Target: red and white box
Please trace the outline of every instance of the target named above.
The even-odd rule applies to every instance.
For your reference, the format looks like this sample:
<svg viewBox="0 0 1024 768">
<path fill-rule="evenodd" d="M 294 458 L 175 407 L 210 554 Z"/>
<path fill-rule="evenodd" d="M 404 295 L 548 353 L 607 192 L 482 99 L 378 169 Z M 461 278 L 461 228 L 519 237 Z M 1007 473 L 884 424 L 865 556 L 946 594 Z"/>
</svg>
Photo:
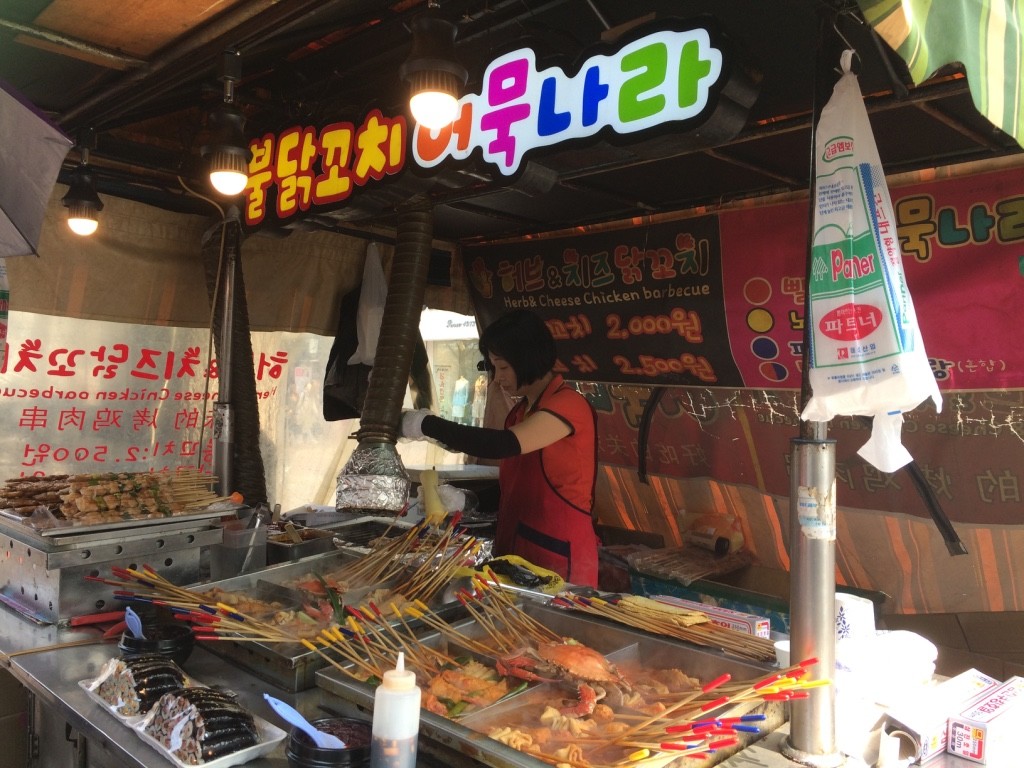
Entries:
<svg viewBox="0 0 1024 768">
<path fill-rule="evenodd" d="M 1021 764 L 1020 736 L 1024 729 L 1024 677 L 1014 676 L 997 688 L 987 691 L 976 698 L 959 713 L 950 717 L 948 727 L 947 752 L 969 760 L 1002 768 L 1008 766 Z"/>
<path fill-rule="evenodd" d="M 653 595 L 652 599 L 666 604 L 704 613 L 708 616 L 709 621 L 714 624 L 747 634 L 768 639 L 770 635 L 770 620 L 767 618 L 671 596 L 663 595 Z"/>
<path fill-rule="evenodd" d="M 960 712 L 967 704 L 974 701 L 982 695 L 999 687 L 1003 683 L 973 668 L 946 680 L 910 691 L 887 710 L 885 716 L 885 732 L 902 732 L 909 736 L 915 749 L 913 764 L 919 765 L 929 761 L 938 755 L 946 753 L 949 719 L 952 714 Z"/>
</svg>

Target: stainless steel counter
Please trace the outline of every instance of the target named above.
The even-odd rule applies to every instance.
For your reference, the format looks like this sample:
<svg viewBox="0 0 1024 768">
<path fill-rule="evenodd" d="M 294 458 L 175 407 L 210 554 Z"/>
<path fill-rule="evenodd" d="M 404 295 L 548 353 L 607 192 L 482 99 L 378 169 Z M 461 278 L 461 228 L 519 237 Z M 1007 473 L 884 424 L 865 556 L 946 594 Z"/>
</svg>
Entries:
<svg viewBox="0 0 1024 768">
<path fill-rule="evenodd" d="M 44 709 L 46 722 L 29 722 L 40 742 L 40 757 L 29 764 L 54 768 L 59 765 L 102 768 L 167 768 L 174 764 L 139 738 L 137 734 L 89 697 L 78 682 L 96 676 L 101 666 L 118 651 L 114 642 L 98 642 L 16 655 L 18 651 L 98 639 L 97 630 L 61 629 L 55 626 L 35 624 L 0 604 L 0 666 L 6 667 Z M 224 686 L 236 692 L 243 704 L 258 716 L 287 730 L 261 697 L 264 691 L 290 703 L 309 718 L 323 715 L 322 706 L 341 714 L 361 714 L 356 705 L 318 687 L 297 693 L 287 693 L 212 654 L 199 645 L 184 665 L 186 672 L 204 684 Z M 777 731 L 721 764 L 726 768 L 755 764 L 773 768 L 791 768 L 797 765 L 780 754 L 781 733 Z M 442 744 L 421 738 L 419 768 L 476 768 L 480 765 L 467 756 Z M 268 755 L 245 764 L 251 768 L 287 768 L 283 741 Z M 928 765 L 938 768 L 965 768 L 974 764 L 946 754 Z M 49 757 L 58 749 L 67 752 L 74 743 L 77 753 L 63 762 Z M 847 764 L 853 766 L 865 764 L 853 761 Z"/>
<path fill-rule="evenodd" d="M 10 672 L 54 715 L 60 715 L 72 730 L 85 737 L 88 744 L 89 764 L 153 768 L 166 768 L 172 764 L 161 754 L 142 741 L 137 734 L 94 701 L 79 685 L 79 681 L 95 677 L 104 663 L 118 652 L 115 643 L 107 642 L 37 652 L 0 658 L 9 665 Z M 277 697 L 288 701 L 305 714 L 315 717 L 323 696 L 317 688 L 298 695 L 290 695 L 270 687 L 198 646 L 183 667 L 188 673 L 203 683 L 224 685 L 238 693 L 241 701 L 257 715 L 285 729 L 262 699 L 262 693 L 268 691 Z M 54 643 L 66 643 L 98 637 L 97 633 L 40 627 L 28 623 L 5 608 L 0 620 L 0 652 L 7 653 Z M 254 768 L 284 768 L 287 764 L 282 743 L 268 757 L 255 760 L 248 764 Z M 61 729 L 40 725 L 49 740 L 60 735 Z M 53 745 L 41 744 L 41 751 Z"/>
<path fill-rule="evenodd" d="M 30 716 L 30 725 L 39 741 L 39 756 L 29 764 L 52 768 L 61 765 L 95 768 L 169 768 L 175 764 L 143 741 L 137 734 L 94 701 L 79 685 L 79 681 L 95 677 L 101 666 L 118 652 L 115 642 L 98 642 L 16 655 L 18 651 L 98 639 L 99 633 L 94 630 L 60 629 L 52 625 L 36 625 L 6 606 L 0 605 L 0 667 L 6 667 L 41 706 L 44 722 Z M 221 685 L 237 693 L 241 702 L 254 714 L 288 731 L 262 698 L 264 691 L 291 704 L 308 718 L 325 716 L 325 710 L 344 715 L 372 716 L 349 703 L 318 688 L 295 693 L 287 693 L 230 664 L 198 645 L 182 668 L 195 679 L 207 685 Z M 419 768 L 479 768 L 475 761 L 445 746 L 421 739 L 418 756 Z M 244 764 L 250 768 L 287 768 L 284 740 L 271 753 Z"/>
</svg>

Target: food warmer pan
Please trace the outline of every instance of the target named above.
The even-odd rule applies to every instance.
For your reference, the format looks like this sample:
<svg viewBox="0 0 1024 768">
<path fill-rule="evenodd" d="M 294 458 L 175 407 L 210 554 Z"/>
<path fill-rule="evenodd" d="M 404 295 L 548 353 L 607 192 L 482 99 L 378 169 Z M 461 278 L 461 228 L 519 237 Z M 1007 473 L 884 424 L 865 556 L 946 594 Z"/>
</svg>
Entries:
<svg viewBox="0 0 1024 768">
<path fill-rule="evenodd" d="M 730 657 L 718 651 L 701 648 L 601 620 L 597 618 L 554 608 L 540 602 L 526 600 L 523 609 L 561 636 L 571 637 L 603 653 L 616 664 L 628 659 L 641 659 L 652 668 L 678 667 L 705 683 L 728 672 L 734 680 L 752 680 L 762 678 L 773 670 L 769 666 Z M 423 710 L 420 719 L 422 736 L 457 750 L 468 757 L 494 768 L 544 768 L 548 763 L 488 737 L 486 733 L 491 724 L 506 724 L 514 721 L 516 711 L 536 697 L 556 698 L 560 696 L 545 683 L 475 712 L 457 721 Z M 316 685 L 360 709 L 372 711 L 374 688 L 351 677 L 333 667 L 326 667 L 316 673 Z M 748 712 L 763 713 L 766 719 L 760 724 L 761 734 L 770 733 L 785 722 L 785 711 L 781 703 L 760 702 L 748 704 Z M 708 768 L 719 763 L 761 735 L 746 735 L 737 747 L 718 750 L 702 759 L 686 758 L 683 763 L 689 768 Z M 474 621 L 465 619 L 457 625 L 464 634 L 474 635 Z M 448 652 L 457 655 L 464 652 L 449 646 Z M 437 642 L 426 635 L 423 642 Z"/>
<path fill-rule="evenodd" d="M 316 672 L 329 664 L 322 656 L 297 643 L 269 643 L 225 640 L 206 642 L 207 649 L 260 678 L 286 691 L 296 692 L 316 686 Z M 261 599 L 280 602 L 284 610 L 302 608 L 302 593 L 291 588 L 290 583 L 312 573 L 328 574 L 359 557 L 351 551 L 339 550 L 274 566 L 255 572 L 194 587 L 197 592 L 217 588 L 230 592 L 240 591 Z M 343 604 L 358 604 L 373 590 L 400 584 L 402 573 L 373 585 L 353 585 L 340 596 Z M 460 603 L 452 597 L 444 595 L 430 605 L 434 611 L 445 617 L 457 616 L 464 611 Z"/>
</svg>

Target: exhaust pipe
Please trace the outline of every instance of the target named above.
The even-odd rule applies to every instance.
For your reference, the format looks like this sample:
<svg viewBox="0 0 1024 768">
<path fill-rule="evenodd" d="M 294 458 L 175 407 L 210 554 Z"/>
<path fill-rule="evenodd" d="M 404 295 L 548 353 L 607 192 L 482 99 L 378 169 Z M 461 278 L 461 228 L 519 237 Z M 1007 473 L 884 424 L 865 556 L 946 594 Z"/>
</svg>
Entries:
<svg viewBox="0 0 1024 768">
<path fill-rule="evenodd" d="M 358 445 L 338 478 L 336 506 L 338 510 L 363 510 L 401 512 L 407 503 L 410 481 L 395 447 L 404 397 L 418 335 L 417 331 L 424 298 L 432 241 L 432 208 L 426 198 L 418 197 L 399 211 L 395 252 L 376 353 L 356 438 Z"/>
</svg>

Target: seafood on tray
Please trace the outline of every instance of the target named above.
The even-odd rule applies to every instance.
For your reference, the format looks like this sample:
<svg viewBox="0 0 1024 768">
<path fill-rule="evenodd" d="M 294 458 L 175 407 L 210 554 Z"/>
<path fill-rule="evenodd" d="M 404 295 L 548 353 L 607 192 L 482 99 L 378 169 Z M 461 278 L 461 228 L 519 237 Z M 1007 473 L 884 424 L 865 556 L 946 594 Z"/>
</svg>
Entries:
<svg viewBox="0 0 1024 768">
<path fill-rule="evenodd" d="M 446 667 L 430 677 L 423 686 L 422 707 L 433 713 L 448 717 L 455 718 L 491 704 L 525 687 L 525 683 L 520 686 L 510 686 L 506 677 L 475 659 L 464 663 Z"/>
<path fill-rule="evenodd" d="M 348 584 L 336 574 L 327 570 L 319 573 L 307 572 L 297 577 L 281 581 L 281 586 L 306 592 L 319 596 L 327 596 L 330 592 L 343 593 L 349 589 Z"/>
<path fill-rule="evenodd" d="M 631 735 L 642 723 L 657 731 L 674 720 L 661 717 L 671 715 L 673 707 L 702 693 L 701 682 L 677 668 L 655 669 L 636 662 L 613 665 L 587 646 L 567 642 L 570 651 L 558 651 L 558 662 L 544 661 L 539 665 L 556 685 L 534 688 L 513 706 L 472 721 L 471 727 L 500 742 L 553 763 L 565 762 L 575 766 L 617 765 L 636 751 Z M 566 682 L 580 688 L 580 699 L 565 700 L 559 682 Z M 582 690 L 588 687 L 594 689 L 596 701 L 586 701 Z M 580 682 L 582 675 L 588 676 L 588 682 Z M 663 734 L 660 741 L 671 741 Z"/>
<path fill-rule="evenodd" d="M 629 689 L 629 685 L 616 669 L 602 654 L 570 638 L 566 638 L 561 642 L 543 642 L 520 653 L 499 659 L 497 665 L 499 672 L 534 681 L 553 682 L 561 680 L 576 685 L 579 700 L 574 704 L 560 708 L 563 714 L 580 715 L 591 714 L 599 698 L 611 690 Z"/>
<path fill-rule="evenodd" d="M 270 600 L 259 597 L 248 590 L 226 590 L 220 587 L 212 587 L 197 594 L 209 604 L 229 607 L 234 612 L 241 614 L 299 638 L 315 636 L 335 619 L 335 607 L 329 600 L 310 596 L 300 604 L 291 604 L 278 600 Z"/>
<path fill-rule="evenodd" d="M 626 709 L 648 715 L 656 715 L 665 710 L 665 704 L 657 700 L 667 694 L 699 690 L 700 682 L 678 669 L 650 671 L 645 669 L 642 675 L 635 677 L 626 675 L 599 652 L 571 638 L 563 638 L 561 642 L 545 641 L 516 654 L 498 659 L 497 668 L 500 673 L 532 681 L 565 683 L 575 688 L 575 697 L 569 702 L 557 702 L 556 710 L 563 715 L 577 717 L 593 714 L 600 701 L 617 709 Z"/>
</svg>

